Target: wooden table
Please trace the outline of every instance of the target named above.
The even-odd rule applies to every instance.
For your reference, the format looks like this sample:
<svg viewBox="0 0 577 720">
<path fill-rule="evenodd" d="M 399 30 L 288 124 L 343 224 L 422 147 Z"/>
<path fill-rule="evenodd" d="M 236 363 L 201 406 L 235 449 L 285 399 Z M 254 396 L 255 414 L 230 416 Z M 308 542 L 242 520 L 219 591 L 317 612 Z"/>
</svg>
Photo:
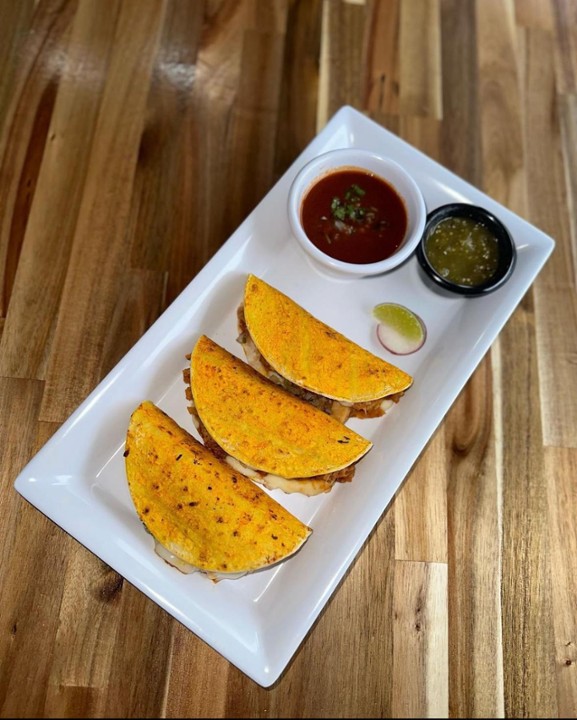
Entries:
<svg viewBox="0 0 577 720">
<path fill-rule="evenodd" d="M 241 0 L 0 0 L 0 459 L 2 483 L 0 497 L 0 712 L 3 717 L 503 717 L 577 717 L 577 258 L 577 7 L 572 0 Z M 14 492 L 16 474 L 210 258 L 338 108 L 345 103 L 356 107 L 554 237 L 556 250 L 452 408 L 284 674 L 270 690 L 259 687 Z"/>
</svg>

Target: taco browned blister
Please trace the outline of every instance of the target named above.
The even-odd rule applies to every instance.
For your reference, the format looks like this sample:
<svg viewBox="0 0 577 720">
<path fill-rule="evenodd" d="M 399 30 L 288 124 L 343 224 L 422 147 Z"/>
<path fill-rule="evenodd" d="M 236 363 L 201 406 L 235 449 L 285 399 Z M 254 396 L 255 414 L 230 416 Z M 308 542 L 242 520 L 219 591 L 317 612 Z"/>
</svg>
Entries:
<svg viewBox="0 0 577 720">
<path fill-rule="evenodd" d="M 129 490 L 138 515 L 155 541 L 158 554 L 183 572 L 202 571 L 214 579 L 233 578 L 273 565 L 289 558 L 301 548 L 312 531 L 258 486 L 218 458 L 154 404 L 146 400 L 132 414 L 126 440 L 125 459 Z"/>
<path fill-rule="evenodd" d="M 350 417 L 367 418 L 381 416 L 400 399 L 414 381 L 410 375 L 360 346 L 318 319 L 285 294 L 254 275 L 249 274 L 245 284 L 243 301 L 238 309 L 239 337 L 248 362 L 262 374 L 344 422 Z"/>
<path fill-rule="evenodd" d="M 346 482 L 353 478 L 356 463 L 372 448 L 372 443 L 327 414 L 268 380 L 243 361 L 207 337 L 202 335 L 191 352 L 190 369 L 185 378 L 190 384 L 188 395 L 197 428 L 205 443 L 235 469 L 270 489 L 313 495 L 331 490 L 335 482 Z"/>
</svg>

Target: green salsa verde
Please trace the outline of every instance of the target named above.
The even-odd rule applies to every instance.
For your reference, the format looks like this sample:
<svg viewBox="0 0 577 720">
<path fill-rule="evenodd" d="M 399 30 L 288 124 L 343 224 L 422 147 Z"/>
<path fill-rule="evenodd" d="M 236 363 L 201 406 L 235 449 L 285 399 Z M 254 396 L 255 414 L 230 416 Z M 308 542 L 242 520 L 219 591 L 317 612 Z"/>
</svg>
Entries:
<svg viewBox="0 0 577 720">
<path fill-rule="evenodd" d="M 472 287 L 477 286 L 489 280 L 497 271 L 499 263 L 499 249 L 497 240 L 491 231 L 480 222 L 467 217 L 449 217 L 440 221 L 426 239 L 425 248 L 428 261 L 442 278 L 460 285 Z"/>
</svg>

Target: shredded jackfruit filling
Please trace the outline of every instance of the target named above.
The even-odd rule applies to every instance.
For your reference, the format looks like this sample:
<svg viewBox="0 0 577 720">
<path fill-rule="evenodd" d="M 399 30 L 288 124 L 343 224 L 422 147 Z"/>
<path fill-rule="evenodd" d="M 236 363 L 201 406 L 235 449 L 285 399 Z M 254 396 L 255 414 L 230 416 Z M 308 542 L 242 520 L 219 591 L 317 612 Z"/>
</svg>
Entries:
<svg viewBox="0 0 577 720">
<path fill-rule="evenodd" d="M 296 492 L 311 496 L 330 491 L 336 482 L 351 482 L 354 476 L 356 462 L 344 468 L 333 472 L 307 478 L 286 478 L 252 468 L 229 455 L 212 437 L 202 422 L 194 404 L 190 383 L 190 370 L 186 368 L 183 372 L 183 379 L 186 384 L 186 396 L 189 402 L 188 409 L 194 424 L 205 446 L 217 457 L 225 461 L 240 473 L 270 490 L 279 489 L 286 493 L 292 493 Z"/>
<path fill-rule="evenodd" d="M 296 396 L 301 398 L 344 423 L 350 418 L 374 418 L 382 416 L 396 403 L 400 400 L 404 392 L 393 394 L 386 397 L 366 402 L 348 403 L 323 396 L 301 387 L 283 377 L 276 371 L 272 367 L 259 351 L 254 342 L 247 327 L 244 314 L 244 307 L 241 303 L 237 310 L 238 326 L 239 333 L 237 340 L 242 346 L 248 363 L 258 372 Z"/>
</svg>

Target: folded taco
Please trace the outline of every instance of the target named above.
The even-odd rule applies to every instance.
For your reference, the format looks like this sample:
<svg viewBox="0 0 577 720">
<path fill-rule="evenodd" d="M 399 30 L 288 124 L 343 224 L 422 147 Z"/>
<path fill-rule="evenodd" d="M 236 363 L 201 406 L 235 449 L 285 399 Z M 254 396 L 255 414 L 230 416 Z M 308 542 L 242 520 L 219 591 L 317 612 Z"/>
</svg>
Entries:
<svg viewBox="0 0 577 720">
<path fill-rule="evenodd" d="M 192 351 L 189 372 L 185 372 L 185 379 L 189 384 L 187 395 L 196 426 L 206 445 L 238 471 L 269 488 L 312 495 L 330 491 L 335 482 L 351 481 L 355 471 L 355 464 L 371 449 L 372 443 L 317 408 L 269 381 L 243 361 L 233 355 L 206 336 L 201 336 Z"/>
<path fill-rule="evenodd" d="M 145 401 L 132 413 L 126 439 L 125 460 L 129 490 L 138 515 L 156 542 L 156 550 L 160 556 L 183 572 L 202 571 L 214 579 L 233 578 L 277 563 L 293 555 L 309 537 L 312 530 L 291 514 L 259 487 L 219 459 L 151 402 Z"/>
<path fill-rule="evenodd" d="M 244 299 L 238 310 L 239 338 L 248 362 L 262 374 L 344 422 L 350 417 L 368 418 L 381 416 L 397 401 L 412 384 L 412 376 L 368 351 L 316 318 L 289 297 L 250 273 L 245 284 Z"/>
</svg>

